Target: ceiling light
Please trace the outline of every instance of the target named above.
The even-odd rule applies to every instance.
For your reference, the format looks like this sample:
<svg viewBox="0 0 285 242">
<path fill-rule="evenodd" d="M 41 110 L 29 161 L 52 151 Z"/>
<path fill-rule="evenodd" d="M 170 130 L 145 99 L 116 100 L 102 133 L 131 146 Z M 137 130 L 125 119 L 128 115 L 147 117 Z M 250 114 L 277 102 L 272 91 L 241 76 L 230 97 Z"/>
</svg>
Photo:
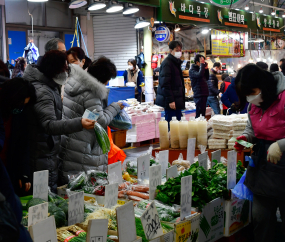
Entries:
<svg viewBox="0 0 285 242">
<path fill-rule="evenodd" d="M 245 10 L 249 10 L 249 6 L 247 4 L 245 7 Z"/>
<path fill-rule="evenodd" d="M 174 31 L 177 32 L 181 30 L 178 24 L 176 24 L 175 27 Z"/>
<path fill-rule="evenodd" d="M 30 2 L 47 2 L 49 0 L 27 0 Z"/>
<path fill-rule="evenodd" d="M 275 10 L 272 10 L 271 15 L 274 15 L 272 16 L 276 15 L 276 14 Z"/>
<path fill-rule="evenodd" d="M 138 19 L 137 17 L 136 23 L 134 28 L 137 29 L 143 28 L 149 26 L 150 24 L 150 22 L 146 21 L 143 17 L 139 17 Z"/>
<path fill-rule="evenodd" d="M 71 2 L 70 0 L 69 7 L 71 9 L 76 9 L 84 6 L 88 3 L 87 2 L 86 0 L 72 0 Z"/>
<path fill-rule="evenodd" d="M 263 11 L 262 6 L 259 11 L 259 13 L 263 13 Z"/>
<path fill-rule="evenodd" d="M 102 9 L 106 7 L 106 5 L 103 1 L 102 3 L 102 0 L 94 0 L 94 2 L 88 6 L 88 10 L 91 11 L 98 10 Z"/>
<path fill-rule="evenodd" d="M 126 3 L 125 6 L 123 13 L 124 15 L 128 15 L 133 14 L 139 11 L 139 8 L 134 6 L 132 3 Z"/>
<path fill-rule="evenodd" d="M 158 20 L 154 21 L 154 24 L 160 24 L 164 22 L 160 21 L 156 21 Z"/>
<path fill-rule="evenodd" d="M 204 30 L 203 28 L 201 33 L 203 34 L 207 34 L 209 31 L 209 29 L 208 28 L 204 28 Z"/>
<path fill-rule="evenodd" d="M 106 12 L 109 13 L 113 13 L 118 12 L 122 10 L 123 10 L 123 6 L 116 1 L 110 1 L 108 4 L 108 6 Z"/>
</svg>

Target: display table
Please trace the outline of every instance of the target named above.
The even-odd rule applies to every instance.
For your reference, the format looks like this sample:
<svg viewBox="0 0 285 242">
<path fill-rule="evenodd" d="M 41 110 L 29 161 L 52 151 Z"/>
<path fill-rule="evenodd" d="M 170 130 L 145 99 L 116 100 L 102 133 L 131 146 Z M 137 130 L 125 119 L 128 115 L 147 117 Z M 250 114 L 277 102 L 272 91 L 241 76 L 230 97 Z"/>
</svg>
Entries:
<svg viewBox="0 0 285 242">
<path fill-rule="evenodd" d="M 109 105 L 114 102 L 118 102 L 120 100 L 124 100 L 132 98 L 135 98 L 135 87 L 106 87 L 110 89 L 109 95 L 108 98 L 108 105 Z"/>
<path fill-rule="evenodd" d="M 185 161 L 187 158 L 187 149 L 171 149 L 170 147 L 169 152 L 169 161 L 171 165 L 174 160 L 177 160 L 180 154 L 181 152 Z M 250 156 L 251 154 L 251 149 L 247 149 L 238 154 L 237 155 L 237 161 L 240 160 L 244 165 L 245 157 L 246 156 Z M 232 150 L 226 149 L 221 149 L 221 156 L 227 158 L 227 152 Z M 159 148 L 155 148 L 152 152 L 152 156 L 155 157 L 155 153 L 163 150 Z M 196 149 L 195 152 L 195 157 L 202 153 L 198 150 L 200 149 Z M 213 152 L 217 150 L 212 150 L 206 149 L 208 152 L 209 157 L 211 158 L 211 152 Z"/>
</svg>

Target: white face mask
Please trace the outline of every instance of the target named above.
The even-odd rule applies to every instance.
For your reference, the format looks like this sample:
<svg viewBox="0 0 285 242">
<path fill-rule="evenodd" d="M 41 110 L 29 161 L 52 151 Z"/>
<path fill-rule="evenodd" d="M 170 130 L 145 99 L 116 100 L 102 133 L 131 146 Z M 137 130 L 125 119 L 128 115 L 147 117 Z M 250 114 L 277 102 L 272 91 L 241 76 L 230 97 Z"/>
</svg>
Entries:
<svg viewBox="0 0 285 242">
<path fill-rule="evenodd" d="M 182 55 L 182 52 L 175 52 L 174 56 L 178 59 L 180 59 Z"/>
<path fill-rule="evenodd" d="M 257 95 L 250 95 L 246 97 L 246 98 L 248 102 L 253 104 L 257 106 L 261 106 L 260 105 L 263 101 L 262 97 L 261 92 Z"/>
<path fill-rule="evenodd" d="M 54 79 L 53 77 L 54 82 L 55 82 L 60 85 L 64 85 L 66 81 L 67 77 L 68 79 L 68 74 L 65 72 L 58 74 Z"/>
<path fill-rule="evenodd" d="M 129 70 L 133 70 L 133 66 L 131 65 L 129 65 L 128 68 Z"/>
</svg>

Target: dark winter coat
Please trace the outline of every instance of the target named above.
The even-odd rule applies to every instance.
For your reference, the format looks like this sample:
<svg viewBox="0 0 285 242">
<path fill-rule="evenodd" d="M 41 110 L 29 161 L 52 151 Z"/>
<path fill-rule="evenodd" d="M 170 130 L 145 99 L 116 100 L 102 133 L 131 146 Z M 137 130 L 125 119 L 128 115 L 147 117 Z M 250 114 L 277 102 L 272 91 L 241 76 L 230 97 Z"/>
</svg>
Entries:
<svg viewBox="0 0 285 242">
<path fill-rule="evenodd" d="M 218 88 L 218 82 L 219 82 L 216 76 L 217 75 L 217 71 L 216 73 L 212 68 L 210 71 L 209 80 L 207 81 L 209 92 L 209 96 L 217 96 L 219 93 L 220 92 Z"/>
<path fill-rule="evenodd" d="M 86 109 L 92 112 L 99 113 L 100 117 L 96 120 L 105 130 L 113 119 L 120 111 L 120 107 L 117 103 L 113 103 L 107 106 L 109 89 L 95 78 L 78 66 L 76 65 L 71 65 L 71 72 L 64 89 L 64 100 L 63 98 L 64 112 L 63 119 L 70 120 L 82 117 Z M 93 129 L 89 130 L 84 129 L 80 132 L 62 136 L 62 150 L 60 156 L 62 162 L 62 172 L 60 172 L 60 180 L 61 184 L 66 184 L 68 181 L 68 174 L 73 173 L 77 173 L 82 171 L 86 171 L 91 169 L 96 170 L 106 171 L 108 163 L 108 154 L 104 154 L 98 143 Z"/>
<path fill-rule="evenodd" d="M 158 89 L 157 90 L 156 101 L 155 103 L 159 106 L 163 107 L 166 109 L 170 109 L 169 104 L 175 101 L 176 109 L 179 110 L 185 109 L 185 90 L 184 81 L 181 68 L 181 60 L 177 59 L 173 55 L 169 54 L 167 58 L 163 61 L 160 68 Z"/>
<path fill-rule="evenodd" d="M 60 152 L 61 139 L 61 135 L 74 133 L 82 130 L 81 117 L 70 120 L 62 120 L 62 111 L 63 107 L 60 92 L 60 86 L 53 81 L 42 74 L 35 65 L 28 65 L 26 69 L 23 77 L 35 86 L 37 99 L 33 107 L 29 110 L 28 119 L 28 123 L 30 132 L 29 136 L 30 142 L 30 158 L 31 172 L 45 170 L 49 170 L 49 185 L 54 193 L 56 192 L 58 176 L 59 161 L 58 156 Z"/>
<path fill-rule="evenodd" d="M 193 63 L 189 71 L 189 75 L 193 92 L 194 92 L 194 98 L 204 97 L 208 97 L 209 96 L 209 92 L 207 82 L 209 79 L 209 70 L 207 69 L 205 69 L 205 64 L 201 64 L 200 67 L 198 65 L 194 64 Z"/>
</svg>

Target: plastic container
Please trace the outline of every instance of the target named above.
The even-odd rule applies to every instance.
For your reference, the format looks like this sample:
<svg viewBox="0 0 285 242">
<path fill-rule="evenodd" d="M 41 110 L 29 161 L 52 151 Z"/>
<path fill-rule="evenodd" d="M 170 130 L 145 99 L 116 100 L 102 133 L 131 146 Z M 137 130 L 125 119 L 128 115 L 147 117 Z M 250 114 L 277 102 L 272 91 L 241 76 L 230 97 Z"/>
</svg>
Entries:
<svg viewBox="0 0 285 242">
<path fill-rule="evenodd" d="M 197 142 L 197 122 L 194 117 L 190 117 L 188 124 L 188 139 L 189 139 L 195 138 L 196 140 L 196 144 Z"/>
<path fill-rule="evenodd" d="M 168 149 L 169 147 L 169 138 L 168 127 L 168 123 L 163 116 L 159 122 L 159 126 L 160 142 L 160 148 L 163 149 Z"/>
<path fill-rule="evenodd" d="M 170 130 L 171 148 L 173 148 L 178 149 L 179 147 L 179 122 L 176 117 L 172 117 L 172 120 L 170 122 Z"/>
<path fill-rule="evenodd" d="M 179 123 L 179 145 L 181 149 L 185 149 L 187 148 L 188 138 L 188 122 L 185 117 L 182 117 L 180 122 Z"/>
<path fill-rule="evenodd" d="M 200 117 L 200 119 L 197 124 L 197 146 L 199 147 L 200 145 L 208 147 L 207 146 L 207 121 L 203 118 Z"/>
</svg>

